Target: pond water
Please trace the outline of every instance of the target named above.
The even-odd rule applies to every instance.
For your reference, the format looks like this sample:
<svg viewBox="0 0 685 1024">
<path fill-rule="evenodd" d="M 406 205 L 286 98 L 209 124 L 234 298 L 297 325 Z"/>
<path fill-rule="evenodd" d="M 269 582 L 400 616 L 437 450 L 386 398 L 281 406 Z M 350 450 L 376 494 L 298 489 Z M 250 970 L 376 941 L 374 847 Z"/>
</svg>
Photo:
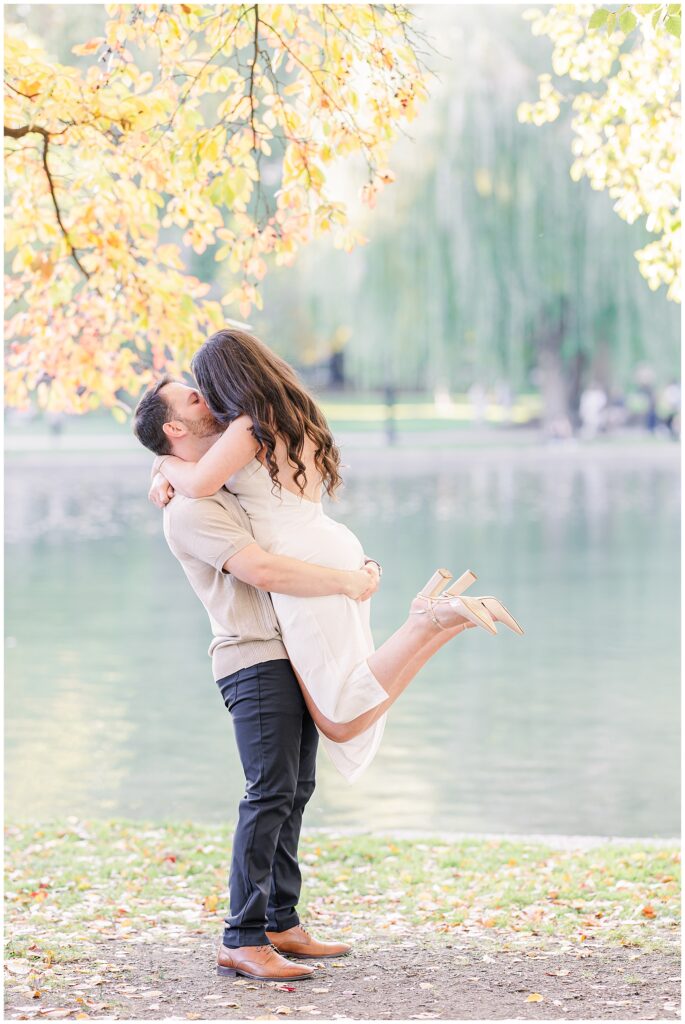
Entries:
<svg viewBox="0 0 685 1024">
<path fill-rule="evenodd" d="M 305 817 L 308 826 L 455 831 L 675 836 L 679 833 L 679 480 L 677 458 L 658 464 L 585 460 L 481 459 L 477 454 L 442 470 L 429 460 L 415 472 L 377 472 L 372 464 L 351 473 L 342 500 L 328 509 L 361 537 L 366 551 L 385 565 L 384 583 L 371 612 L 377 643 L 399 625 L 409 600 L 438 565 L 447 565 L 456 577 L 469 567 L 480 577 L 472 592 L 499 596 L 527 630 L 522 639 L 501 626 L 497 638 L 475 629 L 442 650 L 392 709 L 381 751 L 363 779 L 349 787 L 320 752 L 317 790 Z M 160 514 L 146 501 L 147 459 L 112 455 L 99 459 L 14 457 L 6 467 L 6 813 L 8 818 L 47 819 L 67 815 L 234 823 L 243 785 L 230 719 L 209 671 L 207 618 L 163 540 Z"/>
</svg>

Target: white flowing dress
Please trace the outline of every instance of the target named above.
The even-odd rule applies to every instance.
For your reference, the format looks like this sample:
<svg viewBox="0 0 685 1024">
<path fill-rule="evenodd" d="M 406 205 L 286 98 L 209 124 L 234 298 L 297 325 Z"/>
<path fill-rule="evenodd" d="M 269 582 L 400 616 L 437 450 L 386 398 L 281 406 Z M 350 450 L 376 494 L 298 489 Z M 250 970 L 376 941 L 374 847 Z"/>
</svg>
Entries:
<svg viewBox="0 0 685 1024">
<path fill-rule="evenodd" d="M 370 601 L 359 602 L 342 595 L 301 598 L 272 592 L 271 597 L 288 655 L 315 703 L 325 716 L 335 723 L 346 722 L 375 707 L 387 698 L 387 693 L 370 670 L 366 660 L 374 651 L 370 622 Z M 272 490 L 272 481 L 267 468 L 255 457 L 228 480 L 227 487 L 237 498 L 249 517 L 256 541 L 266 551 L 337 569 L 355 570 L 362 567 L 364 560 L 363 546 L 350 530 L 324 513 L 322 503 L 309 500 L 283 487 Z M 374 758 L 383 735 L 387 718 L 387 711 L 369 728 L 353 739 L 340 743 L 333 742 L 319 731 L 323 745 L 338 771 L 351 783 L 361 775 Z"/>
</svg>

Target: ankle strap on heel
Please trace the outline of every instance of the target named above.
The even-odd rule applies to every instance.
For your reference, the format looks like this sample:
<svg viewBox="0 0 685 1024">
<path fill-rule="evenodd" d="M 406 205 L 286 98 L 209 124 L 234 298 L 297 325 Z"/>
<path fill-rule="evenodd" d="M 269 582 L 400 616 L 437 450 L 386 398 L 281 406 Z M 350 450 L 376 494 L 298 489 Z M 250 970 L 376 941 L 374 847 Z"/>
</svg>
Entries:
<svg viewBox="0 0 685 1024">
<path fill-rule="evenodd" d="M 429 598 L 424 595 L 419 593 L 416 598 L 429 602 L 429 608 L 411 610 L 410 614 L 428 614 L 429 612 L 432 620 L 439 628 L 443 630 L 447 628 L 436 618 L 434 608 L 436 603 L 433 599 Z"/>
</svg>

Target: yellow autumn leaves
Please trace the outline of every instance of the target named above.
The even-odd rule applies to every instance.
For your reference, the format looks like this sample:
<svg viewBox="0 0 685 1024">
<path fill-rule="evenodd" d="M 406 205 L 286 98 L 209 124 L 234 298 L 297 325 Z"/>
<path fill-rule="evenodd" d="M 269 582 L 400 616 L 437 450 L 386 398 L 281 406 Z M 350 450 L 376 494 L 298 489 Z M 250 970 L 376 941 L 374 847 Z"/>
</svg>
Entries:
<svg viewBox="0 0 685 1024">
<path fill-rule="evenodd" d="M 555 74 L 580 82 L 603 83 L 603 87 L 576 93 L 571 99 L 574 160 L 569 171 L 575 182 L 586 176 L 594 190 L 606 190 L 615 201 L 613 208 L 628 224 L 645 215 L 647 230 L 655 234 L 655 240 L 633 254 L 651 291 L 665 284 L 669 300 L 681 302 L 681 218 L 680 214 L 681 138 L 680 68 L 679 5 L 633 5 L 618 18 L 592 29 L 590 22 L 601 10 L 590 4 L 577 4 L 523 12 L 535 35 L 547 35 L 553 42 L 552 66 Z M 518 121 L 541 125 L 556 119 L 566 98 L 555 86 L 549 73 L 539 75 L 539 101 L 518 105 Z M 630 47 L 623 48 L 627 32 L 633 32 Z"/>
<path fill-rule="evenodd" d="M 25 407 L 34 395 L 49 409 L 82 412 L 103 404 L 124 414 L 138 391 L 161 367 L 178 374 L 201 342 L 237 308 L 243 318 L 261 304 L 260 285 L 271 263 L 289 263 L 312 238 L 328 232 L 336 246 L 348 249 L 364 240 L 348 223 L 346 204 L 329 177 L 329 166 L 338 158 L 360 154 L 367 168 L 366 200 L 393 178 L 387 166 L 389 147 L 402 123 L 413 118 L 427 94 L 422 69 L 411 44 L 411 24 L 407 11 L 375 5 L 257 5 L 108 5 L 102 34 L 73 46 L 78 68 L 52 62 L 37 39 L 15 25 L 7 28 L 5 79 L 7 249 L 12 255 L 12 281 L 7 285 L 7 402 Z M 211 246 L 227 268 L 216 291 L 187 271 L 189 250 L 201 255 Z"/>
</svg>

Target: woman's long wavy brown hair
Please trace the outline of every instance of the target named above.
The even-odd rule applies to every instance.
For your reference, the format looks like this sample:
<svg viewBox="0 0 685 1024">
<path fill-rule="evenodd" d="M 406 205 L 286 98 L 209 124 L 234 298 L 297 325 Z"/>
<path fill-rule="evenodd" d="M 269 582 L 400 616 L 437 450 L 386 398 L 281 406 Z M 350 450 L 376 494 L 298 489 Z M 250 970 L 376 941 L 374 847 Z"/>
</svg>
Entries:
<svg viewBox="0 0 685 1024">
<path fill-rule="evenodd" d="M 201 347 L 192 359 L 191 368 L 200 390 L 210 410 L 219 422 L 228 424 L 244 413 L 249 415 L 253 423 L 252 432 L 264 451 L 267 468 L 274 485 L 281 489 L 275 455 L 276 440 L 279 435 L 286 445 L 288 460 L 297 470 L 293 478 L 302 495 L 307 485 L 306 469 L 302 456 L 307 436 L 315 445 L 315 463 L 327 492 L 330 496 L 342 481 L 339 474 L 340 456 L 323 413 L 300 383 L 293 368 L 254 336 L 245 331 L 227 327 L 213 334 Z"/>
</svg>

